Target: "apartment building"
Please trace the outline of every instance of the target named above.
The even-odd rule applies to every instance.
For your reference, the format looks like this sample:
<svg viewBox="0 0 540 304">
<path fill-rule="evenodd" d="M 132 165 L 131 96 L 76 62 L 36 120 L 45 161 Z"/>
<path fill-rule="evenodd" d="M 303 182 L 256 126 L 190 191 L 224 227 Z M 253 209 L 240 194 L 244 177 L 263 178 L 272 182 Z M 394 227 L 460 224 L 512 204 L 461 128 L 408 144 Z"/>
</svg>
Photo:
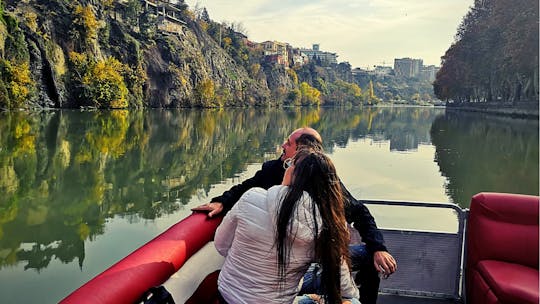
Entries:
<svg viewBox="0 0 540 304">
<path fill-rule="evenodd" d="M 289 67 L 289 51 L 290 47 L 288 43 L 273 41 L 266 41 L 261 43 L 264 52 L 265 58 L 268 62 L 275 63 Z"/>
<path fill-rule="evenodd" d="M 396 76 L 401 77 L 416 77 L 420 76 L 420 73 L 423 66 L 423 60 L 421 59 L 403 58 L 399 59 L 395 58 L 394 61 L 394 71 Z"/>
<path fill-rule="evenodd" d="M 332 64 L 337 64 L 337 59 L 338 55 L 336 53 L 326 52 L 320 50 L 320 45 L 318 44 L 313 44 L 312 49 L 300 49 L 300 52 L 306 56 L 310 60 L 319 60 L 323 63 Z"/>
</svg>

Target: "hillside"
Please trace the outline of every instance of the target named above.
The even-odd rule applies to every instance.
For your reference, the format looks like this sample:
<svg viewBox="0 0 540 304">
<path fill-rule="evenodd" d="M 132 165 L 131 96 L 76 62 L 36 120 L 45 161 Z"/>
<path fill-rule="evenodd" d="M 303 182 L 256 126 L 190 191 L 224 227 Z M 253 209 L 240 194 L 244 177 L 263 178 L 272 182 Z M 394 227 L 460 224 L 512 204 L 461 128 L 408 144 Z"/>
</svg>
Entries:
<svg viewBox="0 0 540 304">
<path fill-rule="evenodd" d="M 341 64 L 323 68 L 315 63 L 287 70 L 283 65 L 270 63 L 266 60 L 261 45 L 251 42 L 231 25 L 213 22 L 205 10 L 203 15 L 196 13 L 181 2 L 177 4 L 156 0 L 0 0 L 0 109 L 29 108 L 73 108 L 86 107 L 109 108 L 144 107 L 196 107 L 310 105 L 345 103 L 360 104 L 362 100 L 358 86 L 341 79 L 350 79 L 350 65 L 344 73 Z"/>
<path fill-rule="evenodd" d="M 175 20 L 166 20 L 152 11 L 153 7 L 145 7 L 145 1 L 131 1 L 89 0 L 85 1 L 49 0 L 21 1 L 4 1 L 0 15 L 0 105 L 7 108 L 30 106 L 35 107 L 70 107 L 91 106 L 106 108 L 143 107 L 178 107 L 240 105 L 255 105 L 269 102 L 270 91 L 264 80 L 256 81 L 192 20 L 185 5 L 167 6 L 176 16 Z"/>
</svg>

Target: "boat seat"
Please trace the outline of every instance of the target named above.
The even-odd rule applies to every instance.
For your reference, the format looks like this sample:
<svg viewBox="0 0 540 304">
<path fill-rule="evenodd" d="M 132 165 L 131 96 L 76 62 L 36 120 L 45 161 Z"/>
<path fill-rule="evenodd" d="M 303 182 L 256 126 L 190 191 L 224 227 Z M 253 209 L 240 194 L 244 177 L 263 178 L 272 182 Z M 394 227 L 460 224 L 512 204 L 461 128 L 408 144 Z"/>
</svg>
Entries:
<svg viewBox="0 0 540 304">
<path fill-rule="evenodd" d="M 476 304 L 493 303 L 539 303 L 539 274 L 538 270 L 539 262 L 539 197 L 526 195 L 495 193 L 479 193 L 472 198 L 467 228 L 466 280 L 467 302 Z"/>
<path fill-rule="evenodd" d="M 538 303 L 538 291 L 539 281 L 538 270 L 525 266 L 517 264 L 491 260 L 486 260 L 478 263 L 478 273 L 488 286 L 491 286 L 494 294 L 498 295 L 502 303 Z"/>
</svg>

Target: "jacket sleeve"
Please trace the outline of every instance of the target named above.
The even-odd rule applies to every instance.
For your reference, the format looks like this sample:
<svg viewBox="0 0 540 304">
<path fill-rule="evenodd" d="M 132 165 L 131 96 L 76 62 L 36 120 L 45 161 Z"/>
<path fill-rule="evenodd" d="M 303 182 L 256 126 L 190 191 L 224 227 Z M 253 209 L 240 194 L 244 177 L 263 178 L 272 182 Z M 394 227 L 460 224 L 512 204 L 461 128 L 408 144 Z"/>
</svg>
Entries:
<svg viewBox="0 0 540 304">
<path fill-rule="evenodd" d="M 370 213 L 367 207 L 360 201 L 355 199 L 348 191 L 343 184 L 341 184 L 346 203 L 345 208 L 347 222 L 352 223 L 355 229 L 357 229 L 363 241 L 366 245 L 367 250 L 371 253 L 378 251 L 388 251 L 384 243 L 384 239 L 382 234 L 379 230 L 372 215 Z"/>
<path fill-rule="evenodd" d="M 227 191 L 226 191 L 220 196 L 212 198 L 210 202 L 222 202 L 225 211 L 230 210 L 233 206 L 248 189 L 255 187 L 259 187 L 267 189 L 271 186 L 279 183 L 283 177 L 283 172 L 279 172 L 278 169 L 282 169 L 277 160 L 265 162 L 262 166 L 261 169 L 257 171 L 255 175 L 241 183 L 232 187 Z"/>
<path fill-rule="evenodd" d="M 221 223 L 217 228 L 214 238 L 214 245 L 216 249 L 222 256 L 226 257 L 234 239 L 238 221 L 239 209 L 239 205 L 236 205 L 226 214 Z"/>
</svg>

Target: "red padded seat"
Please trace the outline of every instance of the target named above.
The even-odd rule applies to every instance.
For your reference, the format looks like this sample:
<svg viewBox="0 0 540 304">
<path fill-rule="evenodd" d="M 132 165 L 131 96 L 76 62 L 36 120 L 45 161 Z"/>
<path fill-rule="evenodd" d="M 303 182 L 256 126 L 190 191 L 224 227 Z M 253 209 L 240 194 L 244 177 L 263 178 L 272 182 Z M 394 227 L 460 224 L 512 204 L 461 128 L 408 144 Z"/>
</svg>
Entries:
<svg viewBox="0 0 540 304">
<path fill-rule="evenodd" d="M 492 260 L 479 261 L 477 268 L 480 275 L 487 283 L 492 288 L 493 292 L 502 303 L 531 303 L 538 304 L 539 294 L 539 275 L 538 270 L 518 264 Z"/>
<path fill-rule="evenodd" d="M 466 282 L 467 302 L 475 304 L 518 303 L 539 303 L 539 196 L 498 193 L 479 193 L 472 198 L 467 228 Z"/>
</svg>

